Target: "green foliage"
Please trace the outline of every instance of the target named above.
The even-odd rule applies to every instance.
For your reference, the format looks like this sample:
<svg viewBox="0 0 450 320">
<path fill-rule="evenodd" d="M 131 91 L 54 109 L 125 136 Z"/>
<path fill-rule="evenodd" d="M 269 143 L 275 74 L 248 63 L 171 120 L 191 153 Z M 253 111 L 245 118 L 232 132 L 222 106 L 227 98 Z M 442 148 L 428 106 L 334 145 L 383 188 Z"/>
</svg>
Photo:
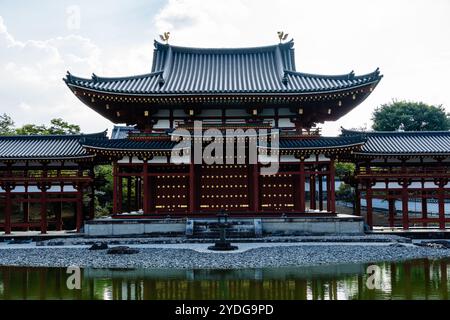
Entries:
<svg viewBox="0 0 450 320">
<path fill-rule="evenodd" d="M 57 134 L 55 135 L 62 134 L 79 134 L 80 132 L 80 126 L 78 125 L 70 124 L 62 119 L 60 118 L 56 118 L 58 119 L 53 119 L 50 121 L 51 125 L 47 130 L 49 131 L 49 134 Z"/>
<path fill-rule="evenodd" d="M 343 183 L 339 186 L 339 188 L 336 192 L 336 199 L 340 201 L 344 201 L 350 203 L 354 203 L 355 201 L 355 194 L 354 190 L 350 185 Z"/>
<path fill-rule="evenodd" d="M 76 134 L 80 133 L 80 128 L 78 125 L 70 124 L 59 118 L 50 120 L 50 126 L 30 124 L 23 125 L 22 127 L 16 129 L 16 134 L 21 135 L 57 135 L 72 134 Z"/>
<path fill-rule="evenodd" d="M 399 130 L 410 131 L 445 131 L 450 130 L 450 116 L 441 105 L 437 106 L 429 105 L 421 102 L 395 101 L 387 104 L 383 104 L 374 111 L 372 119 L 374 123 L 372 127 L 375 131 L 395 131 Z"/>
<path fill-rule="evenodd" d="M 336 175 L 339 179 L 339 180 L 343 181 L 345 177 L 353 176 L 354 174 L 355 169 L 355 165 L 352 163 L 336 162 L 335 165 L 335 169 Z"/>
<path fill-rule="evenodd" d="M 113 186 L 112 165 L 100 165 L 95 168 L 95 174 L 97 183 L 95 187 L 96 189 L 96 197 L 95 202 L 96 212 L 96 216 L 105 216 L 111 214 L 112 210 L 113 202 Z"/>
<path fill-rule="evenodd" d="M 6 114 L 2 114 L 4 115 L 0 115 L 0 135 L 13 135 L 14 133 L 14 122 L 11 117 Z"/>
</svg>

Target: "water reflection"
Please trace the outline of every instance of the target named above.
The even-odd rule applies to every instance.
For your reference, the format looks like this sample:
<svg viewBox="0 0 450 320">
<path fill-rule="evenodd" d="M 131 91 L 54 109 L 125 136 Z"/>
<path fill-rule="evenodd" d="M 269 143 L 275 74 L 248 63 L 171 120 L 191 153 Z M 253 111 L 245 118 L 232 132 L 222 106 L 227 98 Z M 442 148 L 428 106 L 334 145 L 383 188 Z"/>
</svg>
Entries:
<svg viewBox="0 0 450 320">
<path fill-rule="evenodd" d="M 147 269 L 122 270 L 112 269 L 82 269 L 82 290 L 69 290 L 66 285 L 67 278 L 66 269 L 48 268 L 0 267 L 0 299 L 12 299 L 16 300 L 29 299 L 35 300 L 46 299 L 136 300 L 149 299 L 153 300 L 170 299 L 294 299 L 298 300 L 345 299 L 449 299 L 448 272 L 450 260 L 428 260 L 424 259 L 398 263 L 384 263 L 378 264 L 381 270 L 379 288 L 370 290 L 366 284 L 369 276 L 366 272 L 367 265 L 351 264 L 347 265 L 291 268 L 227 270 L 169 270 Z"/>
</svg>

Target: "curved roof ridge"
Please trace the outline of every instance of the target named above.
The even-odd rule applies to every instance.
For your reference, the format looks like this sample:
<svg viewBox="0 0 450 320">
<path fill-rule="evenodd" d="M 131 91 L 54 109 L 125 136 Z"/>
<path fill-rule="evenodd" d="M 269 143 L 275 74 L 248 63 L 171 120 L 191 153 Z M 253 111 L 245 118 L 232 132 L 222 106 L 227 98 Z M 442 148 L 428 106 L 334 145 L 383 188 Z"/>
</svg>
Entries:
<svg viewBox="0 0 450 320">
<path fill-rule="evenodd" d="M 283 48 L 292 49 L 294 45 L 294 40 L 292 39 L 289 41 L 284 43 L 272 45 L 263 46 L 247 47 L 237 47 L 229 48 L 225 47 L 221 48 L 210 48 L 194 47 L 176 46 L 168 44 L 164 44 L 156 40 L 154 42 L 155 48 L 158 49 L 166 50 L 170 47 L 173 50 L 179 52 L 185 52 L 196 53 L 194 52 L 203 53 L 212 53 L 210 54 L 219 53 L 241 53 L 260 52 L 271 51 L 277 48 Z"/>
<path fill-rule="evenodd" d="M 84 78 L 75 76 L 69 73 L 68 74 L 63 80 L 67 82 L 70 82 L 74 80 L 89 82 L 93 82 L 97 81 L 106 82 L 118 81 L 136 79 L 149 78 L 147 77 L 157 76 L 163 73 L 163 70 L 159 71 L 144 74 L 131 76 L 111 77 L 102 77 L 98 76 L 94 73 L 91 78 Z"/>
<path fill-rule="evenodd" d="M 107 130 L 104 130 L 106 131 L 96 133 L 84 134 L 83 133 L 77 134 L 63 134 L 57 135 L 59 134 L 41 135 L 18 135 L 0 136 L 0 139 L 9 140 L 31 139 L 43 139 L 41 140 L 50 139 L 63 139 L 84 138 L 102 138 L 107 136 Z"/>
<path fill-rule="evenodd" d="M 357 78 L 373 77 L 374 76 L 379 75 L 379 71 L 378 67 L 375 71 L 370 73 L 356 76 L 353 70 L 350 73 L 337 75 L 333 75 L 317 74 L 301 72 L 297 71 L 286 70 L 283 72 L 293 75 L 308 77 L 317 78 L 328 78 L 349 80 Z"/>
<path fill-rule="evenodd" d="M 361 131 L 342 128 L 341 127 L 342 133 L 342 134 L 353 135 L 360 135 L 358 134 L 367 135 L 393 135 L 391 134 L 400 135 L 434 135 L 439 134 L 450 135 L 450 131 Z"/>
</svg>

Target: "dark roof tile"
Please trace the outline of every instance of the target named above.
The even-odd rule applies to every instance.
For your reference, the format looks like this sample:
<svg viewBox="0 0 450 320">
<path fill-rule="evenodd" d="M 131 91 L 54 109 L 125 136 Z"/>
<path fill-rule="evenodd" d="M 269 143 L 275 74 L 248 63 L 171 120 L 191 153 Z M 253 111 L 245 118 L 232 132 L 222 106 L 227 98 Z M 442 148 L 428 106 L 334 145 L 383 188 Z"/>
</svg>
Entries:
<svg viewBox="0 0 450 320">
<path fill-rule="evenodd" d="M 80 144 L 86 139 L 95 140 L 101 140 L 106 138 L 106 132 L 101 133 L 86 135 L 50 135 L 28 136 L 0 136 L 0 159 L 7 160 L 7 159 L 42 160 L 75 159 L 80 158 L 91 157 Z"/>
<path fill-rule="evenodd" d="M 338 76 L 317 75 L 296 72 L 293 45 L 293 41 L 273 46 L 250 48 L 222 49 L 206 49 L 181 47 L 166 45 L 156 42 L 151 73 L 138 76 L 115 78 L 104 78 L 93 75 L 92 79 L 87 79 L 76 77 L 70 74 L 64 79 L 69 86 L 84 88 L 95 91 L 124 94 L 158 95 L 177 94 L 189 94 L 266 93 L 287 93 L 306 94 L 316 92 L 332 92 L 380 82 L 381 76 L 378 70 L 367 75 L 357 76 L 352 73 Z"/>
<path fill-rule="evenodd" d="M 364 137 L 368 140 L 364 145 L 360 153 L 362 154 L 399 155 L 420 155 L 425 154 L 450 155 L 450 131 L 438 131 L 434 132 L 430 131 L 416 132 L 363 132 L 344 130 L 343 129 L 342 136 L 359 136 Z"/>
</svg>

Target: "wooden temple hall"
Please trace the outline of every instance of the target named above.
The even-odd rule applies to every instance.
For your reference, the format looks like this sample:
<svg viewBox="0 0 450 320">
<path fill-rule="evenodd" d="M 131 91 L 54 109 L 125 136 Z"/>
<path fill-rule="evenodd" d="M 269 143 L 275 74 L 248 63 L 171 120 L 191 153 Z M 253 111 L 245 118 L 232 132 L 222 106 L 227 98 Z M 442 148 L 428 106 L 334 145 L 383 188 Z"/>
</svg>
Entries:
<svg viewBox="0 0 450 320">
<path fill-rule="evenodd" d="M 117 125 L 108 139 L 105 133 L 74 136 L 18 137 L 0 137 L 0 228 L 5 231 L 39 229 L 44 233 L 48 230 L 81 229 L 84 220 L 94 219 L 95 164 L 112 163 L 113 181 L 113 220 L 147 218 L 214 218 L 218 212 L 226 212 L 231 217 L 261 218 L 282 217 L 332 217 L 338 215 L 335 197 L 335 162 L 340 161 L 354 162 L 357 166 L 357 175 L 351 182 L 356 188 L 358 197 L 357 214 L 365 216 L 369 228 L 377 224 L 371 204 L 378 199 L 389 201 L 389 225 L 406 228 L 417 225 L 444 228 L 449 219 L 445 214 L 445 203 L 449 197 L 450 134 L 446 132 L 434 133 L 367 133 L 344 131 L 338 137 L 323 137 L 316 126 L 327 121 L 336 121 L 357 106 L 370 95 L 382 78 L 378 69 L 366 75 L 345 74 L 332 76 L 302 73 L 296 70 L 293 41 L 265 47 L 224 49 L 180 47 L 156 42 L 150 74 L 107 79 L 94 74 L 90 79 L 77 77 L 69 73 L 64 80 L 74 95 L 86 105 Z M 235 143 L 235 153 L 230 156 L 222 149 L 216 147 L 210 154 L 217 159 L 212 164 L 204 156 L 202 162 L 194 161 L 195 145 L 200 138 L 200 153 L 206 154 L 214 143 L 224 141 Z M 408 200 L 422 198 L 422 213 L 418 216 L 409 214 Z M 262 173 L 271 164 L 264 161 L 268 156 L 275 161 L 279 170 L 269 175 Z M 428 214 L 427 207 L 434 200 L 440 205 L 438 214 Z M 223 134 L 223 138 L 202 139 L 208 133 Z M 250 161 L 253 145 L 257 151 L 257 162 Z M 237 133 L 231 138 L 225 134 L 231 130 Z M 202 125 L 199 133 L 196 125 L 199 121 Z M 266 141 L 259 139 L 266 132 Z M 183 161 L 174 161 L 175 155 Z"/>
</svg>

